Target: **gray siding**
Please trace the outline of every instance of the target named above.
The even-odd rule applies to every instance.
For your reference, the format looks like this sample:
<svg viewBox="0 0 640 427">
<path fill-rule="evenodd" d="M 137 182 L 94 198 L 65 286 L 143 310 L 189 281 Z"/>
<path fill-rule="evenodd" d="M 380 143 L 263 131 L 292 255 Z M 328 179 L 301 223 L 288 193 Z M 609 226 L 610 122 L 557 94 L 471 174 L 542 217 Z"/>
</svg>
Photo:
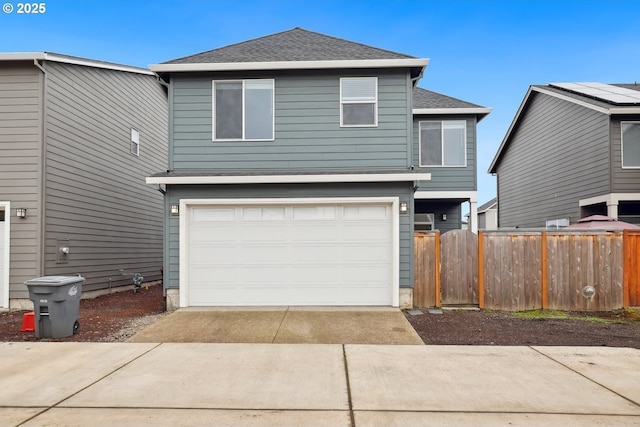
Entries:
<svg viewBox="0 0 640 427">
<path fill-rule="evenodd" d="M 431 173 L 431 181 L 420 181 L 418 191 L 477 191 L 477 144 L 476 127 L 477 123 L 475 117 L 437 116 L 419 116 L 413 118 L 413 154 L 412 163 L 417 169 Z M 466 120 L 467 154 L 467 167 L 437 167 L 419 168 L 420 161 L 419 158 L 420 154 L 419 121 L 431 121 L 434 120 Z"/>
<path fill-rule="evenodd" d="M 607 116 L 590 109 L 546 95 L 533 92 L 527 110 L 522 112 L 518 128 L 513 131 L 510 143 L 497 168 L 498 177 L 499 227 L 543 227 L 546 220 L 569 217 L 573 223 L 581 216 L 577 200 L 609 193 L 609 122 Z"/>
<path fill-rule="evenodd" d="M 250 186 L 245 185 L 193 186 L 167 186 L 166 209 L 173 203 L 179 203 L 179 199 L 188 198 L 280 198 L 313 197 L 383 197 L 396 196 L 411 206 L 413 202 L 413 192 L 411 184 L 393 183 L 365 184 L 272 185 Z M 179 288 L 179 217 L 168 217 L 165 247 L 165 288 Z M 413 287 L 413 224 L 412 215 L 400 215 L 400 287 Z"/>
<path fill-rule="evenodd" d="M 611 120 L 612 177 L 612 188 L 611 192 L 616 193 L 626 193 L 624 192 L 640 193 L 640 169 L 622 169 L 622 160 L 621 121 L 633 121 L 640 122 L 640 114 L 633 116 L 628 116 L 623 119 L 616 117 Z"/>
<path fill-rule="evenodd" d="M 212 80 L 220 77 L 209 75 L 197 77 L 172 75 L 172 151 L 170 155 L 170 169 L 296 169 L 319 168 L 408 168 L 409 153 L 410 109 L 408 102 L 408 74 L 401 72 L 377 73 L 379 87 L 378 126 L 363 128 L 340 128 L 339 77 L 351 75 L 373 75 L 364 70 L 357 74 L 318 75 L 309 73 L 303 76 L 292 76 L 285 74 L 275 76 L 275 141 L 256 141 L 212 142 Z M 251 75 L 251 77 L 274 78 L 274 75 L 264 76 Z"/>
<path fill-rule="evenodd" d="M 42 95 L 41 73 L 31 64 L 22 65 L 4 63 L 0 64 L 0 201 L 11 201 L 11 212 L 6 212 L 6 221 L 11 220 L 11 240 L 9 294 L 9 299 L 29 297 L 23 282 L 39 274 L 39 219 L 41 215 L 41 207 L 39 201 L 41 137 Z M 28 217 L 20 220 L 15 219 L 15 211 L 17 207 L 28 209 Z"/>
<path fill-rule="evenodd" d="M 159 280 L 162 265 L 163 195 L 155 188 L 145 184 L 145 177 L 166 169 L 168 148 L 167 103 L 165 92 L 153 76 L 47 62 L 46 123 L 46 223 L 45 274 L 51 275 L 80 273 L 87 278 L 84 291 L 131 283 L 131 278 L 122 275 L 118 269 L 140 272 L 149 280 Z M 59 240 L 69 240 L 70 252 L 68 263 L 60 263 L 57 254 Z M 140 157 L 130 153 L 131 127 L 140 133 Z"/>
</svg>

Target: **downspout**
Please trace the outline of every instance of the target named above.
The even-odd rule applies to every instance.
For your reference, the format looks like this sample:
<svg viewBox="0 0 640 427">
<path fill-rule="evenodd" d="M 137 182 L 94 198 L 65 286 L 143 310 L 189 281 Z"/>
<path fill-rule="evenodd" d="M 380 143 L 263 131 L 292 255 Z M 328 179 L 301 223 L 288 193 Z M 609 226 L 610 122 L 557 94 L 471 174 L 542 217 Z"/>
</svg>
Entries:
<svg viewBox="0 0 640 427">
<path fill-rule="evenodd" d="M 42 72 L 43 77 L 41 89 L 42 91 L 42 101 L 40 105 L 41 111 L 39 135 L 40 139 L 40 145 L 38 155 L 38 167 L 40 174 L 38 185 L 39 187 L 37 192 L 39 205 L 39 213 L 38 230 L 36 238 L 36 245 L 40 249 L 36 251 L 38 258 L 36 262 L 38 271 L 36 275 L 39 277 L 45 275 L 45 243 L 46 223 L 45 219 L 46 177 L 46 126 L 47 90 L 46 92 L 48 76 L 44 65 L 40 63 L 38 59 L 34 59 L 34 66 Z"/>
</svg>

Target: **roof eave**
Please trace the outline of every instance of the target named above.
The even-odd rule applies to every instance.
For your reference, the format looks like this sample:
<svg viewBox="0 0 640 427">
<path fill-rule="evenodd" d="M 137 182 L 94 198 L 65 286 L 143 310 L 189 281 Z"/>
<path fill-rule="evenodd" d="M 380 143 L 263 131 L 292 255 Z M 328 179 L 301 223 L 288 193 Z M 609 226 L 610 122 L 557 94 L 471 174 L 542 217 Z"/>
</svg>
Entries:
<svg viewBox="0 0 640 427">
<path fill-rule="evenodd" d="M 492 108 L 478 107 L 469 107 L 465 108 L 414 108 L 412 111 L 413 115 L 474 115 L 478 116 L 478 121 L 482 120 L 485 117 L 492 112 Z"/>
<path fill-rule="evenodd" d="M 152 71 L 142 68 L 118 64 L 102 62 L 83 58 L 70 57 L 53 53 L 45 52 L 9 52 L 7 53 L 0 53 L 0 61 L 49 61 L 98 68 L 148 75 L 156 75 Z"/>
<path fill-rule="evenodd" d="M 146 177 L 146 184 L 174 185 L 205 184 L 242 184 L 309 183 L 362 182 L 399 182 L 428 181 L 432 178 L 430 173 L 400 173 L 386 174 L 382 173 L 376 174 L 324 174 L 316 175 L 312 174 L 304 175 L 217 175 L 195 176 L 158 176 Z"/>
<path fill-rule="evenodd" d="M 429 64 L 429 59 L 421 58 L 409 58 L 407 59 L 382 59 L 358 60 L 303 61 L 252 62 L 216 63 L 188 63 L 176 64 L 172 63 L 158 64 L 153 64 L 149 66 L 150 70 L 157 73 L 178 72 L 196 72 L 229 71 L 279 70 L 310 69 L 375 68 L 418 68 L 423 69 Z"/>
</svg>

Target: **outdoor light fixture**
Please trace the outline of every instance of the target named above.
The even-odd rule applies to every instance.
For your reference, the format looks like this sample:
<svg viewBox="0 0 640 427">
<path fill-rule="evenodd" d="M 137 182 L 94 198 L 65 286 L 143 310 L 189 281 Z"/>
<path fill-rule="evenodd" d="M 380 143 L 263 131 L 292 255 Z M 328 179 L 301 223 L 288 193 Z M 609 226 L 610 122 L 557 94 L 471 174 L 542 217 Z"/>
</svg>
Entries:
<svg viewBox="0 0 640 427">
<path fill-rule="evenodd" d="M 442 214 L 442 220 L 445 221 L 447 220 L 447 216 L 446 214 Z"/>
<path fill-rule="evenodd" d="M 408 212 L 408 206 L 406 202 L 401 202 L 399 206 L 399 212 L 402 214 L 404 214 Z"/>
<path fill-rule="evenodd" d="M 179 214 L 179 204 L 171 204 L 170 208 L 170 212 L 171 216 L 178 216 Z"/>
<path fill-rule="evenodd" d="M 27 209 L 25 208 L 17 208 L 16 211 L 16 216 L 19 218 L 26 218 L 27 214 Z"/>
</svg>

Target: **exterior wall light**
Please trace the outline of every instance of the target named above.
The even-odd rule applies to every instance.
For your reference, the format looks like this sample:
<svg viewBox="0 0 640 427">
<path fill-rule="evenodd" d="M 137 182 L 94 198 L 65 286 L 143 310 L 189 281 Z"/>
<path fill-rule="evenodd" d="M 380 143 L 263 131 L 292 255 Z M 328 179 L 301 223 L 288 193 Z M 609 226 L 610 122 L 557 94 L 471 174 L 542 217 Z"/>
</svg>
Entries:
<svg viewBox="0 0 640 427">
<path fill-rule="evenodd" d="M 408 206 L 406 202 L 401 202 L 399 206 L 399 212 L 402 214 L 406 214 L 408 211 Z"/>
<path fill-rule="evenodd" d="M 27 209 L 25 208 L 17 208 L 16 211 L 16 216 L 19 218 L 26 218 L 27 214 Z"/>
<path fill-rule="evenodd" d="M 446 214 L 442 214 L 442 220 L 445 221 L 447 220 L 447 216 Z"/>
<path fill-rule="evenodd" d="M 180 204 L 171 204 L 170 208 L 170 212 L 171 216 L 178 216 L 180 212 L 179 205 Z"/>
</svg>

